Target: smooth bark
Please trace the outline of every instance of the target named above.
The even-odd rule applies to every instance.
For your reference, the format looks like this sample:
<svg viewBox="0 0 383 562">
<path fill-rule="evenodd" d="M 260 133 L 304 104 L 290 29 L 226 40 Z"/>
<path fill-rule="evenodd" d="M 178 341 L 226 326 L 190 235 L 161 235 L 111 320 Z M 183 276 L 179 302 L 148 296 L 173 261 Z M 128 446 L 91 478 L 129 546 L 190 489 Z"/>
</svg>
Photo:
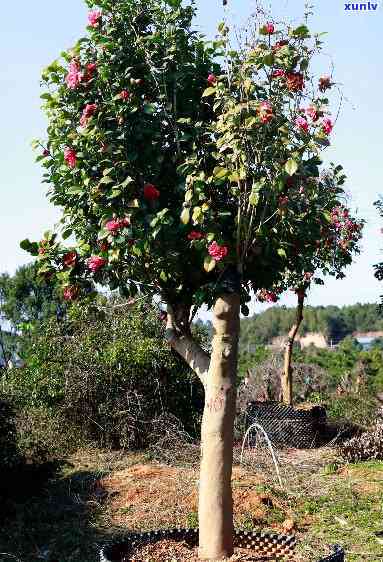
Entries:
<svg viewBox="0 0 383 562">
<path fill-rule="evenodd" d="M 199 492 L 199 555 L 202 560 L 219 560 L 230 557 L 233 553 L 233 507 L 231 483 L 233 455 L 233 438 L 236 400 L 236 381 L 240 319 L 240 297 L 235 294 L 227 294 L 217 300 L 214 309 L 213 325 L 214 329 L 211 360 L 205 387 L 205 404 L 201 432 L 201 462 Z"/>
<path fill-rule="evenodd" d="M 169 344 L 186 362 L 201 380 L 202 384 L 206 383 L 210 361 L 210 356 L 198 343 L 194 341 L 190 333 L 190 327 L 188 321 L 185 317 L 185 313 L 182 321 L 177 322 L 176 314 L 169 305 L 168 310 L 166 333 L 166 338 Z"/>
<path fill-rule="evenodd" d="M 284 404 L 292 406 L 293 404 L 293 379 L 292 358 L 294 342 L 303 319 L 304 294 L 300 294 L 298 297 L 298 303 L 296 313 L 296 321 L 289 333 L 288 340 L 285 351 L 284 362 L 284 369 L 281 381 L 282 393 L 282 399 Z"/>
</svg>

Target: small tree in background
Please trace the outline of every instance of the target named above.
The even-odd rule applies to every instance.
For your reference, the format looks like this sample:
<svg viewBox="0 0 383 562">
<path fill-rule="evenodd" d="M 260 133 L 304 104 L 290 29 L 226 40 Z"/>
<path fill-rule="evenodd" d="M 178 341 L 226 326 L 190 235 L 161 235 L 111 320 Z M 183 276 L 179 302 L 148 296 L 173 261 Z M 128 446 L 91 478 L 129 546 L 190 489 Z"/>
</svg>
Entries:
<svg viewBox="0 0 383 562">
<path fill-rule="evenodd" d="M 233 553 L 233 510 L 231 483 L 240 312 L 247 314 L 252 291 L 267 299 L 299 284 L 303 271 L 313 271 L 334 248 L 348 259 L 360 236 L 361 223 L 349 217 L 349 240 L 342 239 L 332 213 L 342 205 L 344 179 L 339 166 L 320 176 L 320 153 L 327 145 L 333 124 L 329 116 L 326 92 L 333 85 L 329 76 L 316 80 L 309 74 L 310 61 L 321 46 L 319 36 L 311 35 L 306 24 L 294 28 L 265 21 L 255 21 L 258 33 L 251 33 L 246 47 L 233 48 L 227 26 L 220 23 L 218 40 L 206 43 L 192 28 L 195 5 L 177 0 L 90 0 L 89 35 L 43 73 L 47 91 L 43 94 L 49 122 L 48 139 L 41 154 L 51 201 L 62 208 L 62 238 L 74 236 L 78 244 L 65 249 L 55 234 L 46 235 L 42 245 L 25 241 L 21 245 L 39 257 L 42 272 L 61 280 L 66 300 L 77 299 L 89 279 L 130 297 L 159 295 L 167 310 L 167 341 L 197 373 L 206 391 L 202 430 L 199 518 L 201 559 L 221 559 Z M 211 357 L 193 339 L 190 328 L 192 319 L 202 304 L 213 308 L 213 336 Z"/>
</svg>

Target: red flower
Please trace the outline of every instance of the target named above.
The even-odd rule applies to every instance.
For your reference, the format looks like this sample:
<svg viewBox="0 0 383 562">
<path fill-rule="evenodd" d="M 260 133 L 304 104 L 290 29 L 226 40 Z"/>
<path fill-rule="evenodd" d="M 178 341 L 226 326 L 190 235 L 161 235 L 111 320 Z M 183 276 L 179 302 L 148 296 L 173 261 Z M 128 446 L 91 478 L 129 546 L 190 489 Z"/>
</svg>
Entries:
<svg viewBox="0 0 383 562">
<path fill-rule="evenodd" d="M 287 87 L 289 90 L 294 92 L 301 91 L 304 89 L 304 78 L 302 73 L 296 72 L 291 72 L 287 74 L 286 75 L 286 81 Z"/>
<path fill-rule="evenodd" d="M 319 89 L 321 92 L 325 92 L 326 90 L 331 88 L 332 84 L 331 78 L 328 76 L 324 76 L 319 79 Z"/>
<path fill-rule="evenodd" d="M 279 203 L 280 207 L 286 207 L 288 205 L 289 201 L 289 200 L 288 196 L 280 196 L 279 199 Z"/>
<path fill-rule="evenodd" d="M 269 101 L 265 101 L 260 104 L 260 105 L 258 109 L 259 116 L 261 120 L 262 123 L 265 124 L 269 123 L 273 118 L 274 117 L 273 113 L 273 109 Z"/>
<path fill-rule="evenodd" d="M 188 235 L 188 239 L 191 240 L 198 240 L 204 238 L 205 236 L 204 234 L 198 231 L 191 231 Z"/>
<path fill-rule="evenodd" d="M 272 74 L 272 78 L 284 77 L 286 73 L 285 72 L 283 69 L 276 69 Z"/>
<path fill-rule="evenodd" d="M 152 184 L 146 184 L 144 187 L 144 197 L 149 201 L 153 201 L 159 198 L 160 197 L 160 193 L 158 189 Z"/>
<path fill-rule="evenodd" d="M 313 106 L 309 106 L 305 111 L 306 115 L 311 118 L 313 122 L 316 122 L 318 120 L 319 116 L 317 108 Z"/>
<path fill-rule="evenodd" d="M 276 303 L 278 301 L 278 297 L 276 293 L 272 291 L 269 291 L 265 289 L 263 289 L 259 291 L 258 290 L 257 297 L 260 302 Z"/>
<path fill-rule="evenodd" d="M 68 286 L 64 287 L 63 292 L 63 296 L 64 300 L 68 301 L 72 301 L 77 299 L 79 295 L 80 291 L 80 287 L 77 285 L 70 285 L 72 286 Z"/>
<path fill-rule="evenodd" d="M 50 153 L 48 149 L 44 149 L 42 153 L 42 156 L 46 157 L 50 156 Z"/>
<path fill-rule="evenodd" d="M 125 227 L 131 226 L 130 225 L 130 217 L 126 217 L 122 219 L 113 219 L 109 221 L 105 224 L 105 228 L 113 235 L 117 234 L 117 232 Z"/>
<path fill-rule="evenodd" d="M 98 242 L 101 251 L 104 252 L 108 251 L 109 247 L 109 243 L 106 241 L 102 240 Z"/>
<path fill-rule="evenodd" d="M 98 108 L 97 104 L 87 104 L 84 109 L 83 112 L 82 116 L 80 119 L 80 124 L 83 128 L 84 127 L 86 126 L 90 118 L 94 115 Z"/>
<path fill-rule="evenodd" d="M 275 30 L 275 27 L 273 23 L 268 22 L 265 26 L 265 31 L 269 34 L 273 34 Z"/>
<path fill-rule="evenodd" d="M 121 227 L 121 223 L 120 220 L 116 219 L 115 219 L 108 221 L 105 225 L 106 230 L 108 230 L 111 234 L 115 235 L 119 231 Z"/>
<path fill-rule="evenodd" d="M 130 92 L 128 90 L 124 90 L 119 94 L 120 100 L 121 98 L 124 102 L 125 101 L 129 100 L 130 96 Z"/>
<path fill-rule="evenodd" d="M 329 135 L 332 132 L 333 128 L 333 124 L 331 120 L 327 118 L 322 120 L 322 128 L 325 134 Z"/>
<path fill-rule="evenodd" d="M 77 156 L 75 150 L 68 147 L 64 149 L 64 159 L 70 168 L 75 168 L 77 163 Z"/>
<path fill-rule="evenodd" d="M 77 253 L 74 251 L 70 251 L 72 252 L 69 252 L 63 256 L 63 264 L 68 267 L 73 267 L 76 265 L 77 257 Z"/>
<path fill-rule="evenodd" d="M 98 272 L 107 262 L 107 260 L 99 256 L 91 256 L 93 257 L 89 258 L 87 264 L 89 269 L 94 273 Z"/>
<path fill-rule="evenodd" d="M 220 261 L 226 257 L 229 251 L 227 246 L 220 246 L 216 241 L 212 242 L 208 248 L 209 255 L 216 261 Z"/>
<path fill-rule="evenodd" d="M 217 77 L 212 73 L 208 75 L 207 81 L 210 86 L 214 86 L 215 85 L 217 81 Z"/>
<path fill-rule="evenodd" d="M 85 72 L 82 76 L 81 80 L 87 82 L 92 79 L 94 75 L 97 68 L 97 64 L 95 63 L 90 63 L 86 65 L 86 69 Z"/>
<path fill-rule="evenodd" d="M 273 48 L 274 51 L 277 51 L 285 46 L 287 46 L 289 44 L 287 40 L 283 40 L 278 42 L 277 42 Z"/>
</svg>

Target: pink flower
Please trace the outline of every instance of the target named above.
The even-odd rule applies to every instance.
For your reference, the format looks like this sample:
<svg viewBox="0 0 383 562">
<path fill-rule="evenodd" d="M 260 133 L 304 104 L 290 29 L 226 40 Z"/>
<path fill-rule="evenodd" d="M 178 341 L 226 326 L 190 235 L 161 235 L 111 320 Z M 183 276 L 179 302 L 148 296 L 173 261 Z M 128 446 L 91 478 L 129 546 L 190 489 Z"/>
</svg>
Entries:
<svg viewBox="0 0 383 562">
<path fill-rule="evenodd" d="M 313 106 L 309 106 L 305 111 L 306 115 L 311 118 L 313 122 L 315 122 L 317 121 L 319 117 L 318 110 Z"/>
<path fill-rule="evenodd" d="M 144 198 L 148 200 L 149 201 L 153 201 L 159 198 L 160 197 L 160 193 L 156 186 L 152 184 L 146 184 L 144 187 Z"/>
<path fill-rule="evenodd" d="M 284 77 L 286 73 L 285 72 L 283 69 L 276 69 L 272 74 L 272 76 L 273 78 Z"/>
<path fill-rule="evenodd" d="M 304 276 L 305 281 L 311 281 L 312 278 L 314 274 L 310 272 L 306 272 L 305 271 Z"/>
<path fill-rule="evenodd" d="M 308 131 L 308 127 L 309 127 L 308 123 L 306 119 L 302 117 L 297 117 L 295 120 L 295 125 L 300 129 L 307 133 Z"/>
<path fill-rule="evenodd" d="M 68 286 L 64 287 L 63 292 L 63 296 L 64 300 L 69 301 L 71 301 L 76 300 L 79 295 L 80 291 L 80 287 L 77 285 L 70 285 L 72 286 Z"/>
<path fill-rule="evenodd" d="M 279 206 L 282 207 L 286 207 L 288 205 L 289 201 L 289 200 L 288 196 L 280 196 L 279 199 Z"/>
<path fill-rule="evenodd" d="M 216 261 L 220 261 L 226 257 L 229 251 L 227 246 L 221 246 L 214 241 L 209 245 L 208 250 L 209 255 Z"/>
<path fill-rule="evenodd" d="M 190 240 L 198 240 L 204 238 L 205 236 L 204 234 L 198 231 L 192 231 L 188 234 L 187 238 Z"/>
<path fill-rule="evenodd" d="M 130 92 L 126 90 L 124 90 L 119 94 L 120 100 L 121 98 L 124 102 L 125 101 L 129 100 L 130 96 Z"/>
<path fill-rule="evenodd" d="M 92 116 L 94 115 L 98 108 L 97 104 L 87 104 L 84 109 L 83 112 L 82 116 L 80 119 L 80 126 L 85 127 Z"/>
<path fill-rule="evenodd" d="M 265 26 L 265 31 L 269 34 L 273 34 L 275 30 L 275 27 L 273 23 L 268 22 Z"/>
<path fill-rule="evenodd" d="M 69 65 L 69 71 L 65 79 L 65 80 L 67 84 L 68 88 L 73 90 L 77 88 L 80 83 L 82 79 L 82 77 L 81 68 L 79 62 L 75 60 L 72 60 Z"/>
<path fill-rule="evenodd" d="M 322 120 L 322 128 L 325 134 L 329 135 L 332 132 L 333 128 L 333 124 L 331 120 L 327 118 Z"/>
<path fill-rule="evenodd" d="M 112 234 L 114 235 L 120 230 L 121 226 L 120 220 L 114 219 L 109 221 L 105 224 L 106 231 L 107 230 Z"/>
<path fill-rule="evenodd" d="M 88 259 L 87 264 L 89 269 L 94 273 L 98 272 L 107 262 L 107 260 L 99 256 L 92 256 L 92 257 Z"/>
<path fill-rule="evenodd" d="M 117 234 L 119 230 L 120 230 L 126 227 L 130 226 L 130 217 L 126 217 L 122 219 L 113 219 L 109 221 L 105 224 L 105 228 L 113 235 Z"/>
<path fill-rule="evenodd" d="M 273 116 L 274 118 L 272 105 L 267 101 L 263 101 L 259 106 L 258 112 L 262 123 L 265 124 L 269 123 L 273 118 Z"/>
<path fill-rule="evenodd" d="M 77 163 L 77 156 L 75 150 L 68 147 L 64 149 L 64 159 L 70 168 L 75 168 Z"/>
<path fill-rule="evenodd" d="M 207 81 L 210 86 L 211 86 L 215 85 L 217 81 L 217 77 L 212 73 L 208 75 Z"/>
<path fill-rule="evenodd" d="M 88 17 L 88 21 L 90 26 L 94 28 L 97 28 L 99 25 L 102 15 L 102 11 L 100 10 L 93 10 L 89 12 Z"/>
</svg>

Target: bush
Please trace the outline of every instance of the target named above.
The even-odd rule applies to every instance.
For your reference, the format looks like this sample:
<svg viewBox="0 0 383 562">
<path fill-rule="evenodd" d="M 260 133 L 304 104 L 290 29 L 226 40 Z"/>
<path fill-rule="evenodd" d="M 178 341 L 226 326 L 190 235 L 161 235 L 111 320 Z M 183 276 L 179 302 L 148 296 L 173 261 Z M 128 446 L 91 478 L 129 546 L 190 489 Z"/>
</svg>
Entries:
<svg viewBox="0 0 383 562">
<path fill-rule="evenodd" d="M 345 442 L 339 449 L 341 456 L 347 461 L 352 463 L 369 460 L 383 460 L 383 424 L 378 424 L 374 430 L 366 432 Z"/>
<path fill-rule="evenodd" d="M 0 395 L 0 474 L 13 468 L 20 463 L 21 458 L 17 444 L 17 436 L 15 418 L 15 413 L 11 405 Z"/>
<path fill-rule="evenodd" d="M 163 333 L 164 327 L 151 307 L 144 305 L 133 307 L 122 302 L 107 305 L 103 313 L 88 309 L 73 308 L 70 320 L 61 323 L 52 319 L 41 327 L 38 333 L 33 335 L 29 353 L 25 358 L 26 366 L 9 374 L 7 378 L 7 387 L 21 413 L 19 424 L 22 429 L 23 448 L 39 450 L 43 448 L 53 451 L 56 444 L 55 436 L 60 426 L 79 436 L 81 442 L 84 438 L 103 446 L 117 448 L 134 448 L 147 446 L 155 439 L 155 419 L 166 413 L 175 415 L 192 435 L 196 433 L 203 404 L 203 389 L 186 365 L 164 342 Z M 41 438 L 46 432 L 48 444 Z M 74 448 L 77 442 L 72 439 L 70 443 Z"/>
</svg>

